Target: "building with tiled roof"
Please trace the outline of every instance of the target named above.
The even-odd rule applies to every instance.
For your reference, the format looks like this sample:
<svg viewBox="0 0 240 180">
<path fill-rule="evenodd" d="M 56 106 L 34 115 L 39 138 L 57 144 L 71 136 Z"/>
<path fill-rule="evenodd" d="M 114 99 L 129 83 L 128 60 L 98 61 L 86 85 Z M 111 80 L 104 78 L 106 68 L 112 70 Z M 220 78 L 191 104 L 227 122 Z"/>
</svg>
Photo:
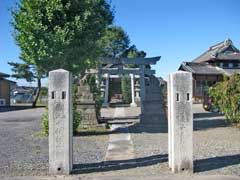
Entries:
<svg viewBox="0 0 240 180">
<path fill-rule="evenodd" d="M 8 80 L 8 79 L 5 78 L 10 77 L 10 75 L 3 73 L 0 72 L 0 106 L 10 106 L 10 98 L 11 86 L 16 84 L 16 82 Z"/>
<path fill-rule="evenodd" d="M 240 51 L 235 47 L 230 39 L 228 39 L 211 47 L 210 46 L 208 50 L 196 58 L 191 62 L 184 62 L 180 65 L 179 70 L 187 71 L 192 73 L 193 77 L 193 96 L 196 101 L 201 101 L 206 93 L 207 89 L 218 81 L 222 81 L 224 76 L 230 76 L 236 73 L 240 73 Z"/>
</svg>

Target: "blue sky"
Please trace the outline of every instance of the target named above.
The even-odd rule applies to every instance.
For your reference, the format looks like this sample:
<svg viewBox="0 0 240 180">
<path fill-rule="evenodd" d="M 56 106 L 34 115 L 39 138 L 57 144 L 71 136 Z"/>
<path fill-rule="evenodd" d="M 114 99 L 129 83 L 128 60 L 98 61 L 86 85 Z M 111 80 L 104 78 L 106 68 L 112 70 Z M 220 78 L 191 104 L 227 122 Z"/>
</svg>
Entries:
<svg viewBox="0 0 240 180">
<path fill-rule="evenodd" d="M 135 44 L 139 50 L 144 50 L 148 57 L 157 56 L 163 56 L 157 65 L 152 68 L 156 70 L 157 76 L 161 76 L 166 79 L 169 73 L 177 70 L 182 61 L 191 61 L 211 46 L 228 38 L 232 39 L 235 46 L 240 48 L 240 13 L 239 9 L 240 5 L 240 0 L 181 0 L 112 0 L 112 4 L 115 8 L 115 20 L 114 24 L 122 26 L 129 36 L 132 44 Z M 14 5 L 15 0 L 1 0 L 0 5 L 0 72 L 11 73 L 10 68 L 6 62 L 13 60 L 18 62 L 19 50 L 10 34 L 12 30 L 9 23 L 11 17 L 8 8 Z"/>
</svg>

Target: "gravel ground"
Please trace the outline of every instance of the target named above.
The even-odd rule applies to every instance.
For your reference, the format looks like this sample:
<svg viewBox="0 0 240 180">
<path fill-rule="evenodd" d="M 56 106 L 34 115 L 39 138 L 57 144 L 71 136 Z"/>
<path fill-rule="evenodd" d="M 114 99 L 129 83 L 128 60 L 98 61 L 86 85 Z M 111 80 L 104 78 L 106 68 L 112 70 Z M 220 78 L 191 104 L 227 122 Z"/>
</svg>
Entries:
<svg viewBox="0 0 240 180">
<path fill-rule="evenodd" d="M 217 113 L 210 113 L 203 110 L 201 105 L 193 104 L 194 118 L 194 167 L 195 175 L 235 175 L 240 176 L 240 132 L 239 128 L 233 127 L 226 123 L 223 116 Z M 168 168 L 167 156 L 168 150 L 168 140 L 167 127 L 149 126 L 132 125 L 134 126 L 129 126 L 129 129 L 134 146 L 135 157 L 133 160 L 129 160 L 129 163 L 137 163 L 132 166 L 126 165 L 119 166 L 115 168 L 115 171 L 101 173 L 101 175 L 128 176 L 155 176 L 172 174 Z M 139 113 L 139 111 L 134 111 L 132 108 L 131 115 Z"/>
<path fill-rule="evenodd" d="M 240 176 L 240 132 L 239 128 L 233 127 L 229 125 L 224 121 L 224 117 L 216 113 L 211 113 L 207 112 L 202 109 L 201 105 L 193 105 L 194 115 L 194 160 L 195 172 L 196 174 L 207 175 L 207 174 L 216 175 L 222 174 L 223 175 L 235 175 Z M 155 126 L 143 127 L 136 126 L 129 129 L 133 132 L 131 135 L 133 141 L 136 158 L 143 157 L 149 157 L 150 162 L 155 157 L 163 157 L 163 162 L 158 164 L 154 164 L 146 168 L 142 169 L 145 174 L 156 175 L 160 173 L 168 173 L 168 163 L 164 159 L 164 157 L 167 153 L 167 137 L 167 133 L 162 129 Z"/>
<path fill-rule="evenodd" d="M 4 112 L 0 113 L 0 176 L 12 176 L 35 175 L 48 175 L 48 138 L 40 136 L 39 133 L 41 130 L 41 125 L 40 119 L 44 111 L 44 108 L 36 108 L 38 109 L 17 110 L 19 111 Z M 99 162 L 104 160 L 105 155 L 108 143 L 108 135 L 98 135 L 96 136 L 81 136 L 74 137 L 73 144 L 74 142 L 74 163 L 75 165 L 88 163 Z"/>
<path fill-rule="evenodd" d="M 215 174 L 232 175 L 236 175 L 240 176 L 240 129 L 232 126 L 228 124 L 224 121 L 224 116 L 220 115 L 216 113 L 211 113 L 204 111 L 200 105 L 194 105 L 194 112 L 195 110 L 194 119 L 194 151 L 195 169 L 196 173 L 203 174 Z"/>
<path fill-rule="evenodd" d="M 165 128 L 154 126 L 144 126 L 133 125 L 129 127 L 134 147 L 135 158 L 119 162 L 104 162 L 108 141 L 108 135 L 86 136 L 80 136 L 74 137 L 74 155 L 75 173 L 81 173 L 81 177 L 102 176 L 152 176 L 167 175 L 171 173 L 168 169 L 167 156 L 167 132 Z M 32 109 L 0 113 L 0 175 L 14 176 L 15 175 L 46 175 L 48 171 L 48 138 L 35 135 L 40 131 L 40 118 L 44 110 L 40 108 L 38 109 Z M 240 176 L 240 130 L 225 123 L 223 116 L 217 114 L 205 112 L 200 105 L 194 105 L 194 157 L 195 175 L 221 174 L 228 175 L 235 175 Z M 139 113 L 139 108 L 135 112 L 130 108 L 131 116 Z M 111 111 L 109 115 L 113 113 L 113 108 Z M 108 113 L 105 108 L 105 113 Z"/>
</svg>

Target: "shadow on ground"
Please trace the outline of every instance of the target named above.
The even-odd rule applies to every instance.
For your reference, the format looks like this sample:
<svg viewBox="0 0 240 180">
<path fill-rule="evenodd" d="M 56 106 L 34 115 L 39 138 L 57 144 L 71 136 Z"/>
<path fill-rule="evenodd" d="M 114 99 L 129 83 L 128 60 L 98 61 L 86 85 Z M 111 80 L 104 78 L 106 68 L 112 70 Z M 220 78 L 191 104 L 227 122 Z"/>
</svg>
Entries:
<svg viewBox="0 0 240 180">
<path fill-rule="evenodd" d="M 240 154 L 234 154 L 236 155 L 221 156 L 209 158 L 205 159 L 197 160 L 194 161 L 194 172 L 201 172 L 208 171 L 216 169 L 218 169 L 229 166 L 233 165 L 240 164 Z"/>
<path fill-rule="evenodd" d="M 3 112 L 17 111 L 22 110 L 31 109 L 35 109 L 30 105 L 27 105 L 23 106 L 14 106 L 0 107 L 0 113 Z M 34 107 L 37 108 L 41 108 L 45 106 L 36 106 L 38 107 Z"/>
<path fill-rule="evenodd" d="M 219 113 L 209 112 L 206 112 L 202 113 L 194 113 L 193 116 L 195 118 L 208 118 L 219 117 L 223 117 L 224 115 Z"/>
<path fill-rule="evenodd" d="M 205 130 L 213 128 L 225 127 L 229 126 L 229 123 L 225 120 L 223 115 L 218 113 L 194 113 L 194 130 Z"/>
<path fill-rule="evenodd" d="M 141 158 L 132 159 L 128 160 L 112 161 L 106 161 L 97 163 L 83 164 L 76 164 L 73 166 L 73 170 L 72 173 L 74 174 L 87 173 L 100 172 L 104 172 L 116 170 L 121 170 L 133 168 L 148 166 L 160 163 L 167 162 L 168 160 L 168 155 L 166 154 L 162 154 L 164 155 L 157 155 Z"/>
<path fill-rule="evenodd" d="M 128 127 L 130 133 L 168 133 L 168 128 L 167 121 L 166 123 L 156 124 L 146 124 L 136 123 Z"/>
</svg>

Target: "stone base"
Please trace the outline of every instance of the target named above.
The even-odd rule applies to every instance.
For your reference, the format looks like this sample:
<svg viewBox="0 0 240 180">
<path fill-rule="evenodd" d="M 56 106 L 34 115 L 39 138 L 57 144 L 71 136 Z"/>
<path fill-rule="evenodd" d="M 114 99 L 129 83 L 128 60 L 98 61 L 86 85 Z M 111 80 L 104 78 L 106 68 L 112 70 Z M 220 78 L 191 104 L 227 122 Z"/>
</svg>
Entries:
<svg viewBox="0 0 240 180">
<path fill-rule="evenodd" d="M 81 114 L 82 118 L 80 125 L 81 128 L 95 127 L 98 126 L 98 121 L 96 116 L 95 103 L 91 104 L 78 104 L 77 107 L 77 112 L 78 110 Z"/>
<path fill-rule="evenodd" d="M 131 103 L 130 106 L 133 107 L 137 107 L 137 104 L 135 103 Z"/>
</svg>

